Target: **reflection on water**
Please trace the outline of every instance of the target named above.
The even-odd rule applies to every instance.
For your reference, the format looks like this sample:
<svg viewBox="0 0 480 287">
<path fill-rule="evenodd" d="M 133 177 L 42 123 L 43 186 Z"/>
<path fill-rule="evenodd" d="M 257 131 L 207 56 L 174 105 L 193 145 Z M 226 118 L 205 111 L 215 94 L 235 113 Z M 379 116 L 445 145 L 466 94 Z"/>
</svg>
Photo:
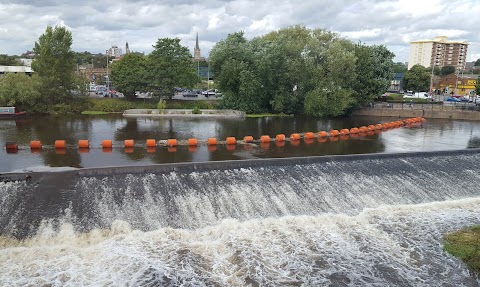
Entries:
<svg viewBox="0 0 480 287">
<path fill-rule="evenodd" d="M 239 119 L 151 119 L 147 118 L 127 119 L 119 115 L 85 116 L 27 118 L 21 121 L 2 121 L 0 127 L 0 140 L 3 144 L 8 141 L 17 141 L 22 148 L 17 154 L 8 154 L 3 147 L 0 151 L 0 172 L 39 166 L 53 166 L 89 167 L 181 162 L 215 161 L 256 158 L 366 153 L 460 149 L 480 146 L 480 123 L 474 122 L 439 120 L 430 120 L 423 124 L 421 128 L 401 128 L 365 137 L 343 138 L 336 141 L 302 141 L 295 145 L 288 142 L 284 144 L 269 144 L 228 147 L 222 146 L 208 148 L 201 145 L 195 149 L 182 146 L 172 149 L 158 147 L 154 150 L 148 150 L 144 147 L 146 138 L 159 140 L 168 138 L 185 139 L 192 137 L 205 140 L 209 137 L 215 137 L 222 140 L 229 136 L 241 139 L 248 134 L 258 139 L 263 134 L 273 137 L 281 132 L 287 135 L 296 132 L 304 132 L 348 128 L 391 121 L 391 118 L 360 117 L 330 120 L 303 117 Z M 65 139 L 68 145 L 65 154 L 59 154 L 47 147 L 40 153 L 32 154 L 28 147 L 29 141 L 39 139 L 44 145 L 51 146 L 56 139 Z M 79 152 L 76 146 L 79 139 L 89 139 L 91 148 L 88 152 Z M 115 147 L 109 152 L 104 152 L 100 147 L 102 139 L 112 139 Z M 123 150 L 124 139 L 134 139 L 139 146 L 131 150 Z"/>
</svg>

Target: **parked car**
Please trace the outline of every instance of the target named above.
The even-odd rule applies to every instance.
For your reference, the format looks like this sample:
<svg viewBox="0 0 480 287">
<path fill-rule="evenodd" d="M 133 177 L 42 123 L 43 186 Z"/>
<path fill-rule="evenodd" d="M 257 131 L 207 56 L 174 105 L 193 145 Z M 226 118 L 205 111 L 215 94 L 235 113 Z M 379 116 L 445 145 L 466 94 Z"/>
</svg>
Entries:
<svg viewBox="0 0 480 287">
<path fill-rule="evenodd" d="M 197 97 L 198 95 L 198 94 L 194 92 L 189 90 L 185 90 L 182 94 L 183 97 Z"/>
<path fill-rule="evenodd" d="M 453 97 L 447 97 L 443 100 L 446 102 L 461 102 L 461 100 Z"/>
<path fill-rule="evenodd" d="M 201 94 L 206 96 L 206 97 L 210 96 L 214 96 L 218 97 L 222 95 L 220 91 L 216 89 L 210 89 L 205 91 L 204 90 Z"/>
</svg>

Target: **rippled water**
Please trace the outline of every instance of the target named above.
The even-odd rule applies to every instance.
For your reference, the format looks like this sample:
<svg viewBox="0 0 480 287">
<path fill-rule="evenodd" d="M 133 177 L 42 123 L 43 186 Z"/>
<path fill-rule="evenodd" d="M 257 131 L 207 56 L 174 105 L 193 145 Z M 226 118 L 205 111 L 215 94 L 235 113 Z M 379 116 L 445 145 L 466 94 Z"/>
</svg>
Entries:
<svg viewBox="0 0 480 287">
<path fill-rule="evenodd" d="M 478 164 L 480 152 L 471 150 L 461 152 L 400 155 L 363 156 L 237 163 L 234 168 L 225 163 L 214 169 L 205 167 L 194 172 L 179 169 L 170 172 L 124 173 L 109 175 L 81 175 L 75 171 L 43 173 L 28 182 L 7 182 L 0 185 L 0 286 L 362 286 L 478 286 L 480 282 L 471 276 L 463 264 L 442 250 L 442 238 L 445 233 L 473 224 L 480 224 L 480 178 Z"/>
</svg>

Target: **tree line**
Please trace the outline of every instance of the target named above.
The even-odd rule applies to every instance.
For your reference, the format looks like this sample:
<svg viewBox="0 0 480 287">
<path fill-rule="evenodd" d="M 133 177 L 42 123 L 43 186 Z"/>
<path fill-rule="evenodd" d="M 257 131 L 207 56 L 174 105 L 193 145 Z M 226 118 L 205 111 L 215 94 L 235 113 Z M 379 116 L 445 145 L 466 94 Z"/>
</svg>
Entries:
<svg viewBox="0 0 480 287">
<path fill-rule="evenodd" d="M 310 29 L 300 26 L 292 26 L 247 41 L 243 32 L 232 33 L 213 47 L 209 59 L 216 85 L 224 95 L 221 107 L 240 110 L 250 113 L 268 112 L 317 116 L 341 116 L 372 101 L 378 95 L 386 91 L 392 77 L 394 65 L 392 60 L 394 56 L 385 46 L 356 43 L 341 37 L 336 33 L 321 29 Z M 77 112 L 88 107 L 88 98 L 85 92 L 86 81 L 75 74 L 76 66 L 80 60 L 83 64 L 92 55 L 75 53 L 71 50 L 72 34 L 63 27 L 48 27 L 35 44 L 34 51 L 36 55 L 31 67 L 35 72 L 32 77 L 21 75 L 7 75 L 0 79 L 0 101 L 2 105 L 13 105 L 35 113 Z M 153 46 L 153 51 L 148 55 L 129 53 L 111 65 L 111 79 L 116 89 L 130 99 L 135 99 L 135 91 L 149 91 L 161 98 L 172 97 L 175 87 L 192 87 L 201 81 L 196 71 L 196 66 L 188 49 L 180 44 L 180 39 L 160 38 Z"/>
</svg>

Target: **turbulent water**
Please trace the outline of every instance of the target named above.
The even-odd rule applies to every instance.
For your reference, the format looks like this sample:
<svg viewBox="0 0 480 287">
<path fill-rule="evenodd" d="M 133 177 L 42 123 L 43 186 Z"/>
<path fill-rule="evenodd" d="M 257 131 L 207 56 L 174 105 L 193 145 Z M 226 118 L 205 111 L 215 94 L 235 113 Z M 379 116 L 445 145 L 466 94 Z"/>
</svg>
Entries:
<svg viewBox="0 0 480 287">
<path fill-rule="evenodd" d="M 478 286 L 480 282 L 471 276 L 463 264 L 442 250 L 442 237 L 446 233 L 468 225 L 480 223 L 480 170 L 477 166 L 480 156 L 476 151 L 454 154 L 434 154 L 365 158 L 344 158 L 314 162 L 298 160 L 294 161 L 266 162 L 263 166 L 245 164 L 244 168 L 232 168 L 140 174 L 121 174 L 105 176 L 79 176 L 74 173 L 48 174 L 35 182 L 0 182 L 0 286 Z"/>
</svg>

